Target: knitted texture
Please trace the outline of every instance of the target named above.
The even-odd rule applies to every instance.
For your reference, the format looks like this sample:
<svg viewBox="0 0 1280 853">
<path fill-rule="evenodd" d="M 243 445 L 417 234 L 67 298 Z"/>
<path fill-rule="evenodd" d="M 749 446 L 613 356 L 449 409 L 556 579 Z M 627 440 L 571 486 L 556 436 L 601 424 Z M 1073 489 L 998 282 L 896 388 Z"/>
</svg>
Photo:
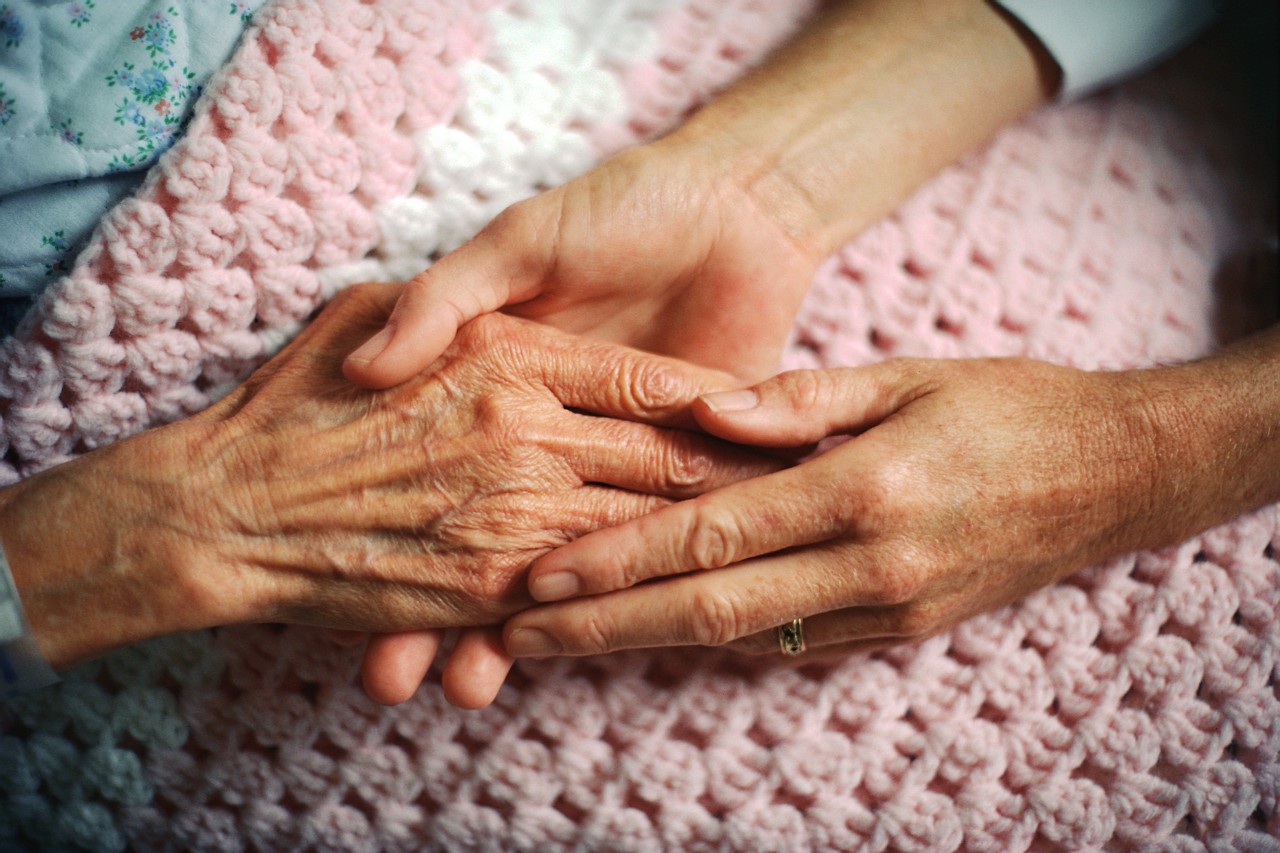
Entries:
<svg viewBox="0 0 1280 853">
<path fill-rule="evenodd" d="M 0 848 L 219 850 L 948 850 L 1209 849 L 1280 850 L 1280 707 L 1275 688 L 1280 656 L 1280 509 L 1271 506 L 1173 548 L 1115 559 L 929 641 L 827 666 L 775 667 L 712 650 L 519 663 L 492 708 L 468 714 L 449 707 L 433 684 L 396 709 L 374 706 L 357 687 L 358 650 L 335 647 L 307 628 L 240 627 L 143 643 L 73 672 L 63 684 L 0 710 Z M 69 276 L 52 288 L 0 355 L 5 469 L 9 481 L 203 406 L 279 347 L 329 294 L 353 280 L 408 276 L 466 238 L 506 204 L 577 174 L 611 151 L 666 129 L 796 27 L 810 4 L 777 0 L 525 3 L 287 1 L 263 9 L 236 56 L 201 101 L 187 137 L 162 160 L 138 195 L 111 213 Z M 1127 367 L 1201 355 L 1222 335 L 1221 270 L 1261 215 L 1229 111 L 1205 74 L 1184 64 L 1099 98 L 1040 111 L 925 187 L 896 213 L 833 256 L 819 271 L 783 360 L 787 367 L 866 363 L 897 354 L 953 357 L 1019 353 L 1083 367 Z"/>
</svg>

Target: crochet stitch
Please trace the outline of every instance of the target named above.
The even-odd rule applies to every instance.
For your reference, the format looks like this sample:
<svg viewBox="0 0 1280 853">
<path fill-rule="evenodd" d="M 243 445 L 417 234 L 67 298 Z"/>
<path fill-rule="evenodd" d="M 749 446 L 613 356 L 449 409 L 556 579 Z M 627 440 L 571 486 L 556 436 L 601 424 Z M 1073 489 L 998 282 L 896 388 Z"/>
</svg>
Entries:
<svg viewBox="0 0 1280 853">
<path fill-rule="evenodd" d="M 0 709 L 0 846 L 124 850 L 879 850 L 1280 849 L 1280 707 L 1275 688 L 1280 656 L 1280 509 L 1270 506 L 1169 549 L 1116 559 L 920 644 L 823 666 L 775 667 L 712 650 L 519 663 L 492 708 L 469 713 L 450 708 L 433 685 L 395 709 L 374 706 L 355 684 L 360 652 L 327 644 L 311 629 L 250 626 L 167 638 L 120 651 L 70 673 L 63 684 Z M 260 10 L 239 51 L 201 100 L 187 136 L 154 169 L 140 193 L 111 212 L 70 274 L 51 288 L 0 353 L 1 475 L 6 483 L 206 405 L 284 343 L 327 296 L 355 280 L 407 277 L 464 240 L 507 204 L 576 175 L 610 152 L 665 130 L 799 26 L 812 4 L 771 0 L 547 2 L 281 0 Z M 1261 215 L 1232 118 L 1209 78 L 1186 63 L 1086 102 L 1041 110 L 945 174 L 824 264 L 799 315 L 784 367 L 860 364 L 899 354 L 945 357 L 1022 354 L 1087 368 L 1136 366 L 1202 355 L 1218 342 L 1215 275 Z"/>
</svg>

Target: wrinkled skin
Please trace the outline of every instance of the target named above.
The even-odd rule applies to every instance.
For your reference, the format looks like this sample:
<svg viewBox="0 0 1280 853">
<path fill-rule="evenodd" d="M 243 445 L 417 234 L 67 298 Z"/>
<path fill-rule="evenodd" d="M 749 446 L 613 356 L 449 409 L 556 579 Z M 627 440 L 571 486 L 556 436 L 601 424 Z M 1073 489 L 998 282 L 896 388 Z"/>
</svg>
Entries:
<svg viewBox="0 0 1280 853">
<path fill-rule="evenodd" d="M 677 424 L 698 391 L 724 384 L 714 373 L 597 342 L 584 342 L 526 321 L 494 314 L 465 326 L 446 354 L 429 370 L 386 392 L 356 390 L 341 375 L 341 358 L 386 317 L 401 288 L 379 284 L 342 294 L 297 340 L 223 401 L 188 421 L 150 431 L 31 479 L 4 493 L 0 527 L 36 635 L 49 658 L 60 666 L 123 643 L 168 631 L 236 622 L 272 620 L 363 630 L 489 624 L 530 603 L 522 576 L 531 559 L 590 530 L 636 517 L 663 504 L 739 478 L 777 469 L 778 463 L 686 431 L 655 426 Z M 77 518 L 55 556 L 43 544 L 49 518 Z"/>
<path fill-rule="evenodd" d="M 986 139 L 995 129 L 1041 102 L 1056 89 L 1059 75 L 1051 57 L 1007 21 L 998 5 L 979 0 L 945 3 L 916 0 L 850 0 L 825 4 L 796 38 L 701 108 L 667 136 L 615 157 L 584 176 L 511 208 L 473 239 L 411 283 L 387 327 L 360 347 L 344 364 L 347 376 L 365 387 L 386 387 L 410 376 L 438 354 L 465 320 L 498 308 L 568 330 L 718 367 L 745 381 L 757 381 L 771 372 L 816 265 L 854 235 L 891 211 L 923 181 Z M 370 644 L 365 671 L 401 687 L 382 698 L 406 697 L 434 650 L 434 637 L 377 638 Z M 461 656 L 480 667 L 500 645 L 492 639 Z M 497 691 L 494 668 L 476 672 L 470 683 L 485 683 L 488 696 Z M 444 672 L 447 691 L 459 667 Z"/>
<path fill-rule="evenodd" d="M 347 376 L 363 386 L 382 388 L 401 382 L 431 362 L 468 320 L 499 308 L 568 331 L 677 357 L 722 370 L 741 381 L 760 379 L 773 370 L 818 257 L 791 238 L 744 188 L 725 179 L 720 164 L 694 149 L 670 152 L 663 142 L 619 154 L 580 178 L 510 207 L 471 240 L 408 284 L 384 330 L 353 353 L 343 366 Z M 366 689 L 387 704 L 405 700 L 415 690 L 440 645 L 439 632 L 372 637 L 364 661 Z M 465 636 L 444 676 L 446 693 L 457 703 L 471 707 L 486 703 L 496 692 L 510 662 L 493 633 Z"/>
<path fill-rule="evenodd" d="M 671 425 L 710 373 L 608 346 L 575 340 L 546 328 L 499 315 L 485 316 L 464 327 L 443 360 L 420 376 L 387 391 L 373 394 L 350 388 L 337 371 L 338 359 L 386 304 L 356 296 L 347 301 L 210 415 L 234 425 L 235 438 L 219 447 L 224 469 L 246 472 L 256 486 L 238 523 L 251 530 L 254 558 L 273 564 L 272 582 L 288 589 L 300 583 L 281 608 L 286 619 L 365 628 L 391 623 L 457 625 L 488 623 L 527 602 L 520 576 L 533 557 L 593 529 L 621 521 L 763 466 L 750 457 L 690 433 L 576 413 L 574 409 Z M 377 615 L 358 616 L 370 585 L 385 588 Z"/>
</svg>

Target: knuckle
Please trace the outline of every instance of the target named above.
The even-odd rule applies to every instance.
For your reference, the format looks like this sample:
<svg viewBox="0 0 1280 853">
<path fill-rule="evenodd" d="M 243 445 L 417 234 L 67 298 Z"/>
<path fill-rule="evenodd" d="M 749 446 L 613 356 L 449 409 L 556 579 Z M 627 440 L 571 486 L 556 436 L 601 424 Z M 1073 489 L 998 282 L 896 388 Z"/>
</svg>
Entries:
<svg viewBox="0 0 1280 853">
<path fill-rule="evenodd" d="M 386 300 L 389 284 L 368 282 L 353 285 L 341 290 L 332 297 L 324 307 L 324 314 L 328 319 L 339 318 L 349 323 L 355 318 L 360 318 L 360 322 L 382 322 L 386 317 Z"/>
<path fill-rule="evenodd" d="M 328 305 L 334 309 L 339 310 L 351 302 L 359 302 L 371 298 L 374 286 L 371 282 L 365 282 L 356 284 L 338 291 L 329 301 Z"/>
<path fill-rule="evenodd" d="M 502 395 L 489 394 L 478 399 L 475 404 L 475 418 L 478 429 L 492 448 L 508 450 L 522 445 L 521 437 L 526 433 L 520 416 Z"/>
<path fill-rule="evenodd" d="M 486 610 L 493 609 L 500 614 L 507 610 L 502 606 L 520 597 L 520 575 L 513 567 L 500 560 L 482 560 L 473 565 L 472 569 L 467 575 L 467 590 L 474 604 Z"/>
<path fill-rule="evenodd" d="M 652 572 L 643 567 L 642 563 L 634 559 L 627 559 L 620 550 L 601 555 L 596 565 L 597 583 L 602 585 L 604 590 L 629 589 L 652 577 Z"/>
<path fill-rule="evenodd" d="M 875 587 L 872 593 L 874 603 L 882 605 L 900 605 L 912 602 L 919 598 L 924 590 L 928 573 L 927 558 L 911 549 L 902 549 L 896 557 L 883 566 L 877 577 Z"/>
<path fill-rule="evenodd" d="M 391 322 L 400 324 L 416 322 L 428 303 L 433 292 L 431 284 L 433 280 L 431 270 L 427 270 L 405 283 L 404 287 L 393 308 L 390 317 Z M 373 299 L 376 295 L 371 291 L 366 291 L 365 299 Z M 363 288 L 373 285 L 358 285 Z M 351 288 L 346 292 L 350 292 L 356 288 Z"/>
<path fill-rule="evenodd" d="M 576 632 L 580 652 L 591 655 L 605 654 L 613 650 L 612 633 L 605 617 L 599 613 L 587 614 L 581 623 L 580 630 Z"/>
<path fill-rule="evenodd" d="M 882 575 L 877 603 L 893 605 L 906 603 L 912 601 L 918 591 L 918 586 L 914 581 L 912 574 L 909 570 L 894 567 Z"/>
<path fill-rule="evenodd" d="M 717 591 L 699 590 L 693 594 L 689 604 L 690 635 L 696 645 L 707 646 L 721 646 L 738 639 L 741 635 L 740 626 L 744 623 L 737 601 L 731 594 L 724 590 Z"/>
<path fill-rule="evenodd" d="M 671 491 L 686 493 L 697 490 L 709 482 L 713 474 L 714 465 L 711 459 L 697 450 L 692 436 L 684 433 L 678 433 L 671 436 L 671 444 L 664 455 L 662 476 L 663 484 Z"/>
<path fill-rule="evenodd" d="M 487 350 L 517 345 L 517 335 L 512 322 L 503 315 L 496 313 L 482 313 L 459 326 L 458 338 L 466 342 L 476 349 Z"/>
<path fill-rule="evenodd" d="M 742 527 L 736 516 L 730 512 L 709 507 L 705 504 L 695 513 L 688 538 L 688 555 L 697 569 L 721 568 L 735 562 L 742 549 L 743 538 Z"/>
<path fill-rule="evenodd" d="M 486 237 L 502 242 L 508 241 L 518 244 L 542 218 L 538 210 L 539 206 L 534 199 L 525 199 L 514 203 L 503 209 L 484 229 Z"/>
<path fill-rule="evenodd" d="M 858 508 L 864 512 L 869 511 L 878 517 L 887 517 L 891 515 L 899 497 L 894 487 L 893 477 L 883 465 L 870 465 L 858 474 L 857 493 L 860 499 Z"/>
<path fill-rule="evenodd" d="M 912 490 L 903 486 L 902 474 L 893 470 L 893 464 L 888 462 L 866 466 L 858 472 L 856 485 L 848 492 L 851 503 L 849 516 L 853 523 L 851 532 L 863 537 L 882 537 L 895 535 L 904 525 L 913 522 L 916 514 L 911 499 L 906 497 Z"/>
<path fill-rule="evenodd" d="M 546 198 L 546 193 L 513 203 L 491 220 L 474 239 L 475 243 L 484 247 L 486 251 L 500 253 L 514 269 L 523 269 L 531 272 L 541 269 L 544 273 L 555 261 L 555 248 L 559 241 L 559 206 Z"/>
<path fill-rule="evenodd" d="M 691 390 L 671 365 L 635 356 L 628 356 L 624 369 L 619 372 L 621 403 L 626 410 L 638 415 L 659 416 L 670 414 L 690 401 L 693 395 Z"/>
<path fill-rule="evenodd" d="M 942 626 L 943 622 L 942 615 L 936 608 L 924 605 L 913 605 L 905 607 L 897 621 L 897 632 L 900 636 L 909 640 L 918 640 L 926 638 L 938 632 Z"/>
<path fill-rule="evenodd" d="M 965 369 L 964 360 L 952 360 L 943 362 L 922 358 L 897 356 L 880 363 L 878 375 L 886 387 L 898 394 L 922 392 L 928 392 L 934 388 L 940 371 L 948 372 L 956 368 Z"/>
<path fill-rule="evenodd" d="M 827 371 L 813 370 L 798 370 L 787 375 L 788 381 L 787 394 L 792 408 L 800 412 L 826 409 L 832 398 L 834 389 L 833 380 Z"/>
</svg>

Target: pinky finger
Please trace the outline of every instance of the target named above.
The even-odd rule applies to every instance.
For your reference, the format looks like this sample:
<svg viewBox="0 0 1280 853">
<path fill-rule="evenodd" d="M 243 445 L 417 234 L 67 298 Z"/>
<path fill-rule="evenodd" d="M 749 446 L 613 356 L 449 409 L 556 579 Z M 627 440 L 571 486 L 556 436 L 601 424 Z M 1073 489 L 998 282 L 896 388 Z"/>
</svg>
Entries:
<svg viewBox="0 0 1280 853">
<path fill-rule="evenodd" d="M 387 705 L 399 704 L 409 699 L 421 684 L 439 649 L 443 638 L 443 631 L 436 629 L 372 635 L 364 654 L 362 669 L 362 679 L 365 691 L 374 701 Z"/>
<path fill-rule="evenodd" d="M 441 679 L 446 698 L 457 707 L 473 710 L 485 707 L 493 701 L 515 661 L 504 651 L 500 627 L 463 629 L 445 668 Z"/>
</svg>

